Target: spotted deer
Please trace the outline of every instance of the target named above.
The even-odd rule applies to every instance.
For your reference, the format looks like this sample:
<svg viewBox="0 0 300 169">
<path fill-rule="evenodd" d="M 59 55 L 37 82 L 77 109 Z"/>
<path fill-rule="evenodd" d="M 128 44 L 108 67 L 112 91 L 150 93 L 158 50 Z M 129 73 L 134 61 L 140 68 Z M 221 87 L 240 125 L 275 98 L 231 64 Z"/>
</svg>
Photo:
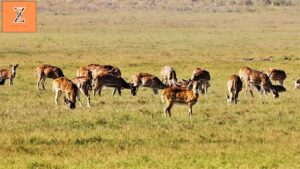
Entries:
<svg viewBox="0 0 300 169">
<path fill-rule="evenodd" d="M 278 81 L 280 85 L 284 86 L 283 85 L 284 81 L 287 77 L 286 73 L 284 72 L 286 71 L 275 69 L 269 69 L 268 74 L 269 78 L 275 82 L 276 85 L 276 81 Z"/>
<path fill-rule="evenodd" d="M 153 89 L 154 95 L 157 95 L 158 93 L 158 89 L 163 89 L 167 87 L 159 78 L 153 75 L 146 73 L 138 73 L 134 75 L 133 75 L 131 79 L 131 84 L 136 87 L 136 90 L 138 90 L 139 86 L 141 86 L 151 88 Z"/>
<path fill-rule="evenodd" d="M 76 76 L 79 77 L 88 77 L 91 81 L 93 77 L 92 78 L 92 73 L 88 68 L 84 67 L 80 67 L 78 71 L 77 72 Z"/>
<path fill-rule="evenodd" d="M 268 75 L 262 72 L 254 70 L 251 70 L 251 71 L 248 78 L 248 82 L 250 89 L 251 96 L 254 97 L 253 92 L 253 88 L 255 88 L 259 91 L 261 95 L 262 95 L 264 92 L 266 96 L 268 92 L 269 93 L 272 92 L 275 98 L 279 97 L 278 91 L 276 91 L 276 90 L 272 84 L 270 80 Z"/>
<path fill-rule="evenodd" d="M 131 93 L 134 97 L 136 94 L 136 87 L 131 84 L 126 82 L 122 77 L 115 76 L 110 74 L 101 74 L 94 78 L 93 81 L 94 91 L 93 95 L 95 96 L 95 94 L 97 91 L 100 96 L 103 86 L 111 87 L 117 89 L 113 91 L 112 95 L 114 96 L 117 90 L 118 92 L 118 94 L 121 95 L 121 90 L 124 89 L 130 89 L 131 91 Z"/>
<path fill-rule="evenodd" d="M 162 97 L 166 102 L 166 104 L 164 108 L 165 117 L 169 116 L 170 118 L 171 116 L 171 110 L 174 104 L 186 104 L 189 108 L 188 114 L 190 118 L 191 116 L 192 118 L 193 109 L 192 111 L 193 106 L 197 103 L 199 95 L 199 90 L 201 87 L 201 83 L 198 81 L 194 81 L 191 84 L 188 88 L 193 90 L 191 90 L 175 87 L 169 87 L 164 89 L 162 93 Z"/>
<path fill-rule="evenodd" d="M 87 106 L 89 109 L 90 105 L 90 96 L 89 91 L 93 90 L 92 89 L 92 82 L 90 78 L 86 76 L 80 76 L 82 77 L 77 77 L 72 79 L 72 81 L 77 87 L 82 94 L 86 97 L 87 102 Z M 82 104 L 80 98 L 81 97 L 78 97 L 80 105 L 82 108 Z"/>
<path fill-rule="evenodd" d="M 162 82 L 166 85 L 167 85 L 171 86 L 176 84 L 177 80 L 176 72 L 175 71 L 172 67 L 168 66 L 164 66 L 161 71 L 160 73 L 162 80 Z"/>
<path fill-rule="evenodd" d="M 227 94 L 228 103 L 233 103 L 237 104 L 238 98 L 238 96 L 240 92 L 242 89 L 243 84 L 239 76 L 235 75 L 231 75 L 228 80 L 227 83 L 227 87 L 229 94 L 228 96 Z"/>
<path fill-rule="evenodd" d="M 58 67 L 47 64 L 42 64 L 44 65 L 39 65 L 34 71 L 38 78 L 37 83 L 37 90 L 40 90 L 40 85 L 42 88 L 42 90 L 46 90 L 44 85 L 45 83 L 46 78 L 48 78 L 55 79 L 60 77 L 64 77 L 63 71 L 59 68 Z"/>
<path fill-rule="evenodd" d="M 9 79 L 9 85 L 12 86 L 13 86 L 13 81 L 16 76 L 16 70 L 18 66 L 18 64 L 14 65 L 10 65 L 10 70 L 8 69 L 1 69 L 0 72 L 0 85 L 4 85 L 6 80 Z"/>
<path fill-rule="evenodd" d="M 79 96 L 78 89 L 77 85 L 75 84 L 70 80 L 65 77 L 59 77 L 55 79 L 54 79 L 52 83 L 52 88 L 55 93 L 55 105 L 57 108 L 59 107 L 58 100 L 62 93 L 66 93 L 65 94 L 64 100 L 66 104 L 69 104 L 70 109 L 75 109 L 76 105 L 76 97 L 78 97 Z"/>
<path fill-rule="evenodd" d="M 210 73 L 206 70 L 200 68 L 196 68 L 193 72 L 191 78 L 191 80 L 196 81 L 201 81 L 202 86 L 201 87 L 201 93 L 205 95 L 207 95 L 208 89 L 210 86 L 209 81 L 211 80 Z"/>
<path fill-rule="evenodd" d="M 239 76 L 241 80 L 243 83 L 244 85 L 245 83 L 245 95 L 246 97 L 249 90 L 250 86 L 249 81 L 249 79 L 251 72 L 252 69 L 248 67 L 242 67 L 239 71 Z"/>
</svg>

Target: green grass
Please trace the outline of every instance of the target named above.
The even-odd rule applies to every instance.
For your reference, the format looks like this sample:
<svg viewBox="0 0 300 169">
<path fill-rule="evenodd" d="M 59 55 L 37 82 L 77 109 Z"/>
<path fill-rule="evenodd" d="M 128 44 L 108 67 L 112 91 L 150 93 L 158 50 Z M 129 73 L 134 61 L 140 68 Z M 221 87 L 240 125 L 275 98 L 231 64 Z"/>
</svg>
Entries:
<svg viewBox="0 0 300 169">
<path fill-rule="evenodd" d="M 273 9 L 253 12 L 223 13 L 148 11 L 105 11 L 92 13 L 65 15 L 39 14 L 38 32 L 27 34 L 0 33 L 0 48 L 1 68 L 7 67 L 9 64 L 20 63 L 14 87 L 0 86 L 1 101 L 0 108 L 0 168 L 300 168 L 300 120 L 299 109 L 300 91 L 293 89 L 293 78 L 299 78 L 300 50 L 300 30 L 299 10 Z M 158 95 L 154 97 L 151 90 L 142 88 L 136 97 L 131 96 L 129 91 L 124 91 L 122 97 L 111 95 L 112 89 L 103 90 L 103 96 L 90 99 L 93 106 L 89 109 L 77 107 L 73 112 L 63 105 L 61 97 L 61 109 L 54 109 L 54 94 L 51 90 L 51 81 L 47 79 L 46 92 L 37 92 L 35 85 L 36 81 L 32 71 L 40 63 L 49 63 L 61 67 L 67 77 L 74 77 L 78 68 L 89 63 L 111 64 L 119 67 L 125 79 L 129 80 L 135 72 L 148 72 L 158 76 L 163 65 L 170 65 L 176 69 L 179 78 L 188 79 L 195 67 L 202 67 L 210 71 L 212 78 L 208 96 L 200 96 L 199 101 L 194 107 L 194 115 L 192 119 L 188 118 L 186 106 L 175 105 L 172 110 L 172 119 L 164 119 L 163 108 Z M 288 75 L 285 85 L 288 91 L 282 94 L 279 99 L 267 98 L 260 99 L 256 91 L 255 99 L 241 95 L 239 104 L 234 106 L 226 105 L 226 82 L 229 75 L 234 74 L 244 65 L 265 71 L 270 67 L 284 69 Z"/>
</svg>

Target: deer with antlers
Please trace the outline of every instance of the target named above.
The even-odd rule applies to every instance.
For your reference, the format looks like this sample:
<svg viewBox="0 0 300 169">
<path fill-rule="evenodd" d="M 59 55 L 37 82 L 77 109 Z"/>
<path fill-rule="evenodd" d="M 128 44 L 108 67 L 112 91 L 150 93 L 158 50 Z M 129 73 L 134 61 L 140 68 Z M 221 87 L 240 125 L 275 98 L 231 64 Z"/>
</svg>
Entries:
<svg viewBox="0 0 300 169">
<path fill-rule="evenodd" d="M 0 85 L 4 85 L 6 80 L 9 79 L 9 85 L 12 86 L 13 86 L 13 81 L 16 76 L 16 70 L 18 66 L 18 64 L 14 65 L 10 65 L 10 70 L 8 69 L 1 69 L 0 72 Z"/>
</svg>

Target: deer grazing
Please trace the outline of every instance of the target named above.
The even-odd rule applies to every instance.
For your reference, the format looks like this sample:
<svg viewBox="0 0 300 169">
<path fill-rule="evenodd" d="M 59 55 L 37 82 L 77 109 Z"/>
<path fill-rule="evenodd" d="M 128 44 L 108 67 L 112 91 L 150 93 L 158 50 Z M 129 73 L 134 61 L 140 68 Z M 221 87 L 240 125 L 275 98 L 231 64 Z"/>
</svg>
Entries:
<svg viewBox="0 0 300 169">
<path fill-rule="evenodd" d="M 275 81 L 275 85 L 277 80 L 279 83 L 279 84 L 283 86 L 284 81 L 287 77 L 286 73 L 284 72 L 286 71 L 275 69 L 269 69 L 268 74 L 269 78 L 274 81 Z"/>
<path fill-rule="evenodd" d="M 121 77 L 116 76 L 108 74 L 102 74 L 98 75 L 97 76 L 97 77 L 93 79 L 94 92 L 93 94 L 95 97 L 95 94 L 97 91 L 100 96 L 103 86 L 111 87 L 117 89 L 115 90 L 114 90 L 112 95 L 114 96 L 116 91 L 118 91 L 118 94 L 121 95 L 121 90 L 124 89 L 130 89 L 131 91 L 131 93 L 134 97 L 136 94 L 136 87 L 127 82 Z"/>
<path fill-rule="evenodd" d="M 55 79 L 60 77 L 64 77 L 64 75 L 61 69 L 55 66 L 54 66 L 47 64 L 42 64 L 44 65 L 39 65 L 35 70 L 35 75 L 39 76 L 38 77 L 37 84 L 37 90 L 40 90 L 40 85 L 42 88 L 42 90 L 46 90 L 44 85 L 45 83 L 46 78 L 48 78 Z"/>
<path fill-rule="evenodd" d="M 90 96 L 89 91 L 93 90 L 92 89 L 92 82 L 90 78 L 86 76 L 81 76 L 83 77 L 77 77 L 72 79 L 72 81 L 77 87 L 82 94 L 86 97 L 87 102 L 87 106 L 89 109 L 90 105 Z M 82 104 L 80 98 L 81 97 L 78 97 L 80 105 L 82 108 Z"/>
<path fill-rule="evenodd" d="M 228 96 L 227 94 L 228 103 L 233 103 L 237 104 L 238 98 L 238 96 L 240 92 L 242 89 L 243 84 L 239 76 L 235 75 L 231 75 L 228 80 L 227 82 L 227 86 L 229 94 Z"/>
<path fill-rule="evenodd" d="M 0 72 L 0 85 L 4 85 L 6 80 L 9 79 L 9 85 L 12 86 L 13 86 L 13 81 L 16 76 L 16 70 L 18 66 L 18 64 L 14 65 L 10 65 L 10 70 L 6 69 L 1 69 Z"/>
<path fill-rule="evenodd" d="M 87 76 L 91 78 L 91 79 L 96 77 L 98 74 L 102 74 L 105 73 L 117 76 L 121 76 L 121 70 L 117 67 L 116 67 L 109 65 L 108 65 L 90 64 L 89 65 L 81 67 L 77 72 L 77 76 Z"/>
<path fill-rule="evenodd" d="M 199 90 L 201 86 L 201 83 L 198 81 L 193 81 L 188 88 L 190 89 L 185 89 L 177 87 L 169 87 L 164 89 L 162 93 L 162 99 L 166 101 L 166 104 L 164 108 L 164 112 L 166 117 L 168 116 L 171 117 L 171 108 L 172 108 L 174 104 L 186 104 L 189 108 L 188 114 L 190 118 L 191 116 L 192 118 L 193 109 L 192 111 L 193 105 L 195 105 L 197 103 L 199 95 Z M 191 89 L 193 90 L 188 90 Z"/>
<path fill-rule="evenodd" d="M 158 89 L 163 89 L 167 87 L 159 78 L 153 75 L 146 73 L 138 73 L 132 76 L 131 84 L 136 87 L 136 90 L 138 90 L 139 86 L 148 87 L 153 89 L 154 95 L 157 95 L 158 93 Z"/>
<path fill-rule="evenodd" d="M 58 109 L 59 105 L 58 104 L 58 100 L 62 93 L 63 91 L 65 94 L 65 95 L 64 99 L 65 103 L 70 105 L 70 109 L 75 109 L 76 105 L 76 97 L 80 96 L 78 94 L 78 87 L 70 80 L 64 77 L 59 77 L 55 79 L 54 79 L 52 83 L 52 88 L 55 93 L 55 105 Z"/>
<path fill-rule="evenodd" d="M 253 92 L 253 88 L 255 88 L 259 91 L 260 91 L 261 96 L 264 92 L 266 94 L 272 92 L 275 98 L 279 97 L 278 93 L 272 84 L 270 80 L 268 75 L 262 72 L 254 70 L 251 70 L 250 76 L 249 77 L 248 82 L 250 86 L 250 92 L 252 96 L 253 97 L 254 97 Z"/>
<path fill-rule="evenodd" d="M 161 71 L 160 73 L 162 80 L 162 82 L 166 85 L 167 85 L 171 86 L 176 84 L 177 80 L 176 72 L 175 71 L 172 67 L 168 66 L 164 66 Z"/>
<path fill-rule="evenodd" d="M 191 78 L 191 80 L 196 81 L 201 81 L 202 86 L 201 87 L 201 93 L 205 95 L 207 94 L 208 90 L 208 89 L 210 86 L 209 81 L 211 80 L 210 73 L 206 70 L 200 68 L 196 68 L 193 72 Z"/>
</svg>

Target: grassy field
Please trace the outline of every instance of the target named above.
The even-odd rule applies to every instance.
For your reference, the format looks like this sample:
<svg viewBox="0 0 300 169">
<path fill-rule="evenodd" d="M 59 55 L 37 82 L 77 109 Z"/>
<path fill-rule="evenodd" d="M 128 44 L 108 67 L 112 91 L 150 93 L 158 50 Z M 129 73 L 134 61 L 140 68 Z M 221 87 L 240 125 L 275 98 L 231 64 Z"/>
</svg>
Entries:
<svg viewBox="0 0 300 169">
<path fill-rule="evenodd" d="M 300 114 L 299 110 L 300 92 L 293 88 L 293 78 L 300 78 L 300 11 L 296 9 L 275 9 L 269 10 L 258 10 L 254 12 L 220 13 L 161 11 L 118 11 L 104 10 L 92 13 L 80 13 L 69 15 L 56 15 L 49 13 L 40 13 L 38 17 L 38 32 L 27 34 L 0 33 L 0 68 L 7 68 L 9 64 L 20 64 L 14 86 L 0 86 L 0 168 L 252 168 L 300 168 Z M 89 109 L 77 107 L 73 112 L 64 106 L 61 99 L 61 109 L 54 109 L 54 94 L 51 90 L 51 81 L 47 79 L 46 92 L 37 92 L 35 87 L 36 79 L 33 75 L 34 68 L 40 63 L 48 63 L 61 67 L 67 77 L 74 77 L 78 68 L 89 63 L 110 64 L 117 66 L 122 70 L 123 77 L 128 81 L 135 72 L 146 72 L 158 75 L 162 66 L 167 65 L 174 67 L 180 79 L 188 79 L 195 67 L 201 67 L 210 71 L 212 78 L 208 96 L 201 96 L 194 109 L 193 119 L 188 118 L 186 106 L 174 105 L 172 118 L 165 119 L 163 115 L 163 106 L 158 96 L 154 96 L 150 89 L 140 89 L 136 97 L 131 96 L 129 91 L 124 91 L 122 96 L 111 96 L 112 89 L 104 89 L 103 96 L 90 99 L 93 107 Z M 284 69 L 288 75 L 285 85 L 288 91 L 282 94 L 279 99 L 259 97 L 256 91 L 256 98 L 245 97 L 243 92 L 238 105 L 230 106 L 226 104 L 226 82 L 229 75 L 238 73 L 239 68 L 246 65 L 259 70 L 266 70 L 270 67 Z"/>
</svg>

